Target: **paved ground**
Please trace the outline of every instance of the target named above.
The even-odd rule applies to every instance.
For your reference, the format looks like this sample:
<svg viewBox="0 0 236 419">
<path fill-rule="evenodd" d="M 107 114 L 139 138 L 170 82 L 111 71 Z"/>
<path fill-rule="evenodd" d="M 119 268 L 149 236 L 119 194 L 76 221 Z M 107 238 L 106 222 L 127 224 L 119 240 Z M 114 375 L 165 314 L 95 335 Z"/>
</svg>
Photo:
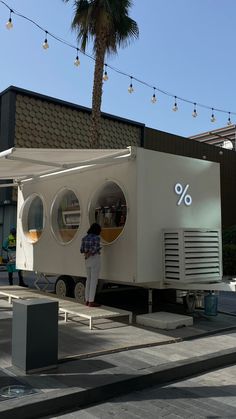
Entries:
<svg viewBox="0 0 236 419">
<path fill-rule="evenodd" d="M 203 373 L 213 368 L 217 368 L 236 363 L 236 316 L 221 314 L 211 318 L 205 317 L 202 312 L 196 312 L 193 326 L 170 331 L 147 329 L 115 321 L 98 321 L 95 330 L 90 331 L 86 322 L 72 321 L 65 325 L 61 320 L 59 324 L 59 355 L 60 361 L 57 368 L 29 375 L 23 373 L 11 365 L 11 333 L 12 311 L 7 302 L 0 299 L 0 390 L 8 385 L 19 384 L 36 393 L 13 399 L 0 395 L 0 419 L 34 418 L 47 416 L 56 417 L 57 412 L 85 407 L 92 403 L 97 403 L 122 394 L 130 394 L 120 401 L 124 400 L 124 411 L 120 412 L 116 402 L 104 404 L 108 409 L 108 415 L 103 417 L 99 406 L 90 408 L 80 412 L 91 418 L 96 417 L 107 418 L 113 416 L 112 409 L 121 418 L 138 416 L 133 411 L 131 416 L 125 416 L 125 407 L 128 402 L 132 403 L 134 411 L 140 406 L 137 398 L 140 392 L 131 393 L 135 390 L 139 390 L 158 384 L 158 388 L 151 389 L 151 398 L 157 397 L 164 415 L 170 419 L 170 409 L 161 402 L 169 404 L 174 415 L 174 406 L 184 398 L 191 399 L 191 392 L 201 386 L 201 377 L 187 380 L 186 388 L 181 388 L 181 383 L 166 385 L 174 380 L 185 379 L 197 373 Z M 228 310 L 234 311 L 234 298 L 227 295 L 225 305 Z M 145 391 L 141 394 L 145 401 L 140 408 L 147 409 L 147 405 Z M 209 384 L 210 398 L 216 396 L 219 403 L 220 385 L 217 394 L 211 393 Z M 235 383 L 229 381 L 229 386 L 225 390 L 231 392 Z M 224 298 L 221 298 L 220 306 L 224 309 Z M 8 279 L 1 278 L 2 285 Z M 163 402 L 164 394 L 168 395 Z M 174 395 L 178 386 L 177 396 Z M 224 417 L 236 417 L 235 411 L 233 416 Z M 186 390 L 191 387 L 190 393 Z M 148 418 L 153 416 L 142 415 Z"/>
<path fill-rule="evenodd" d="M 214 418 L 230 418 L 235 419 L 236 415 L 236 366 L 232 366 L 221 369 L 212 372 L 163 386 L 156 386 L 140 391 L 132 392 L 124 396 L 111 399 L 108 402 L 71 412 L 61 415 L 44 417 L 44 419 L 54 418 L 67 419 L 110 419 L 114 417 L 125 419 L 140 419 L 138 418 L 153 419 L 165 417 L 169 419 L 195 418 L 199 419 Z"/>
</svg>

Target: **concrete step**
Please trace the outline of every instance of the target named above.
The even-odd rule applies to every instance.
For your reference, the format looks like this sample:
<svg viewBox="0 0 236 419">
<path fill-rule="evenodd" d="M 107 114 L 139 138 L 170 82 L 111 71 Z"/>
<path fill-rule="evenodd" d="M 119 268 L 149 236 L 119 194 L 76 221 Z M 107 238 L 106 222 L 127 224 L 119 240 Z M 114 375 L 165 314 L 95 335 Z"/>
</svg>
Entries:
<svg viewBox="0 0 236 419">
<path fill-rule="evenodd" d="M 141 325 L 155 328 L 159 329 L 172 330 L 180 327 L 187 326 L 192 326 L 193 324 L 193 319 L 191 316 L 187 316 L 168 312 L 154 312 L 156 313 L 151 313 L 139 315 L 136 316 L 136 323 Z"/>
</svg>

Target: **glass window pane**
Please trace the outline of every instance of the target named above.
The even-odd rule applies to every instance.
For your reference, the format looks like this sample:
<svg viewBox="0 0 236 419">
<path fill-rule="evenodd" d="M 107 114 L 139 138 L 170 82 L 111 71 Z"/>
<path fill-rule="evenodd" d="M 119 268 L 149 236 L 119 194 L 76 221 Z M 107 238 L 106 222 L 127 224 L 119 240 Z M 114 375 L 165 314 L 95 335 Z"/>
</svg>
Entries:
<svg viewBox="0 0 236 419">
<path fill-rule="evenodd" d="M 96 192 L 92 200 L 90 207 L 89 213 L 90 223 L 96 222 L 99 223 L 102 229 L 101 233 L 101 237 L 105 243 L 112 243 L 120 235 L 123 230 L 124 226 L 126 222 L 127 212 L 127 205 L 125 197 L 123 192 L 119 185 L 112 181 L 108 181 Z"/>
<path fill-rule="evenodd" d="M 38 241 L 42 233 L 44 226 L 44 208 L 42 200 L 38 195 L 32 195 L 26 200 L 24 205 L 22 219 L 22 225 L 24 233 L 30 242 L 34 243 Z"/>
<path fill-rule="evenodd" d="M 51 218 L 53 231 L 57 239 L 65 243 L 70 242 L 74 237 L 77 232 L 80 225 L 80 216 L 81 214 L 79 201 L 77 197 L 73 191 L 66 189 L 62 190 L 64 191 L 59 192 L 53 204 Z"/>
</svg>

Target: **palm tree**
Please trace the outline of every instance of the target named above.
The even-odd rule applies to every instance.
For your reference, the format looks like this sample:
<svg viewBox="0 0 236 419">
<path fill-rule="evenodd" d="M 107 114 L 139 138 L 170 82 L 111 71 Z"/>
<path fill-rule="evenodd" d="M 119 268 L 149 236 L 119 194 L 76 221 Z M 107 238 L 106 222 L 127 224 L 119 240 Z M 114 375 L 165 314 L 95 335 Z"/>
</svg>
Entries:
<svg viewBox="0 0 236 419">
<path fill-rule="evenodd" d="M 92 107 L 91 142 L 91 146 L 96 148 L 100 146 L 100 132 L 103 72 L 106 54 L 117 53 L 117 48 L 127 46 L 132 39 L 138 38 L 139 32 L 137 23 L 128 16 L 128 11 L 132 4 L 132 0 L 74 0 L 74 9 L 75 11 L 72 23 L 72 29 L 76 30 L 77 34 L 78 45 L 83 52 L 85 52 L 87 44 L 90 40 L 93 41 L 93 45 L 95 61 L 94 76 L 92 98 Z M 68 2 L 71 0 L 62 0 Z"/>
</svg>

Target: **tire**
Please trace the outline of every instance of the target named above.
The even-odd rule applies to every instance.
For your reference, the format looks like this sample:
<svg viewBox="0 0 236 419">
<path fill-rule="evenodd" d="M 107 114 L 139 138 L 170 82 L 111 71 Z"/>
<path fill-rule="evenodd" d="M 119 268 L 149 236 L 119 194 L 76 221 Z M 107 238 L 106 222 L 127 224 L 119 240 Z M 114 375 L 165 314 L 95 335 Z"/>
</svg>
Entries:
<svg viewBox="0 0 236 419">
<path fill-rule="evenodd" d="M 63 298 L 71 295 L 72 280 L 70 277 L 66 276 L 60 276 L 57 280 L 55 286 L 55 294 L 59 297 Z"/>
<path fill-rule="evenodd" d="M 81 279 L 80 279 L 76 281 L 74 289 L 74 297 L 76 301 L 80 303 L 84 303 L 85 299 L 85 280 Z"/>
</svg>

